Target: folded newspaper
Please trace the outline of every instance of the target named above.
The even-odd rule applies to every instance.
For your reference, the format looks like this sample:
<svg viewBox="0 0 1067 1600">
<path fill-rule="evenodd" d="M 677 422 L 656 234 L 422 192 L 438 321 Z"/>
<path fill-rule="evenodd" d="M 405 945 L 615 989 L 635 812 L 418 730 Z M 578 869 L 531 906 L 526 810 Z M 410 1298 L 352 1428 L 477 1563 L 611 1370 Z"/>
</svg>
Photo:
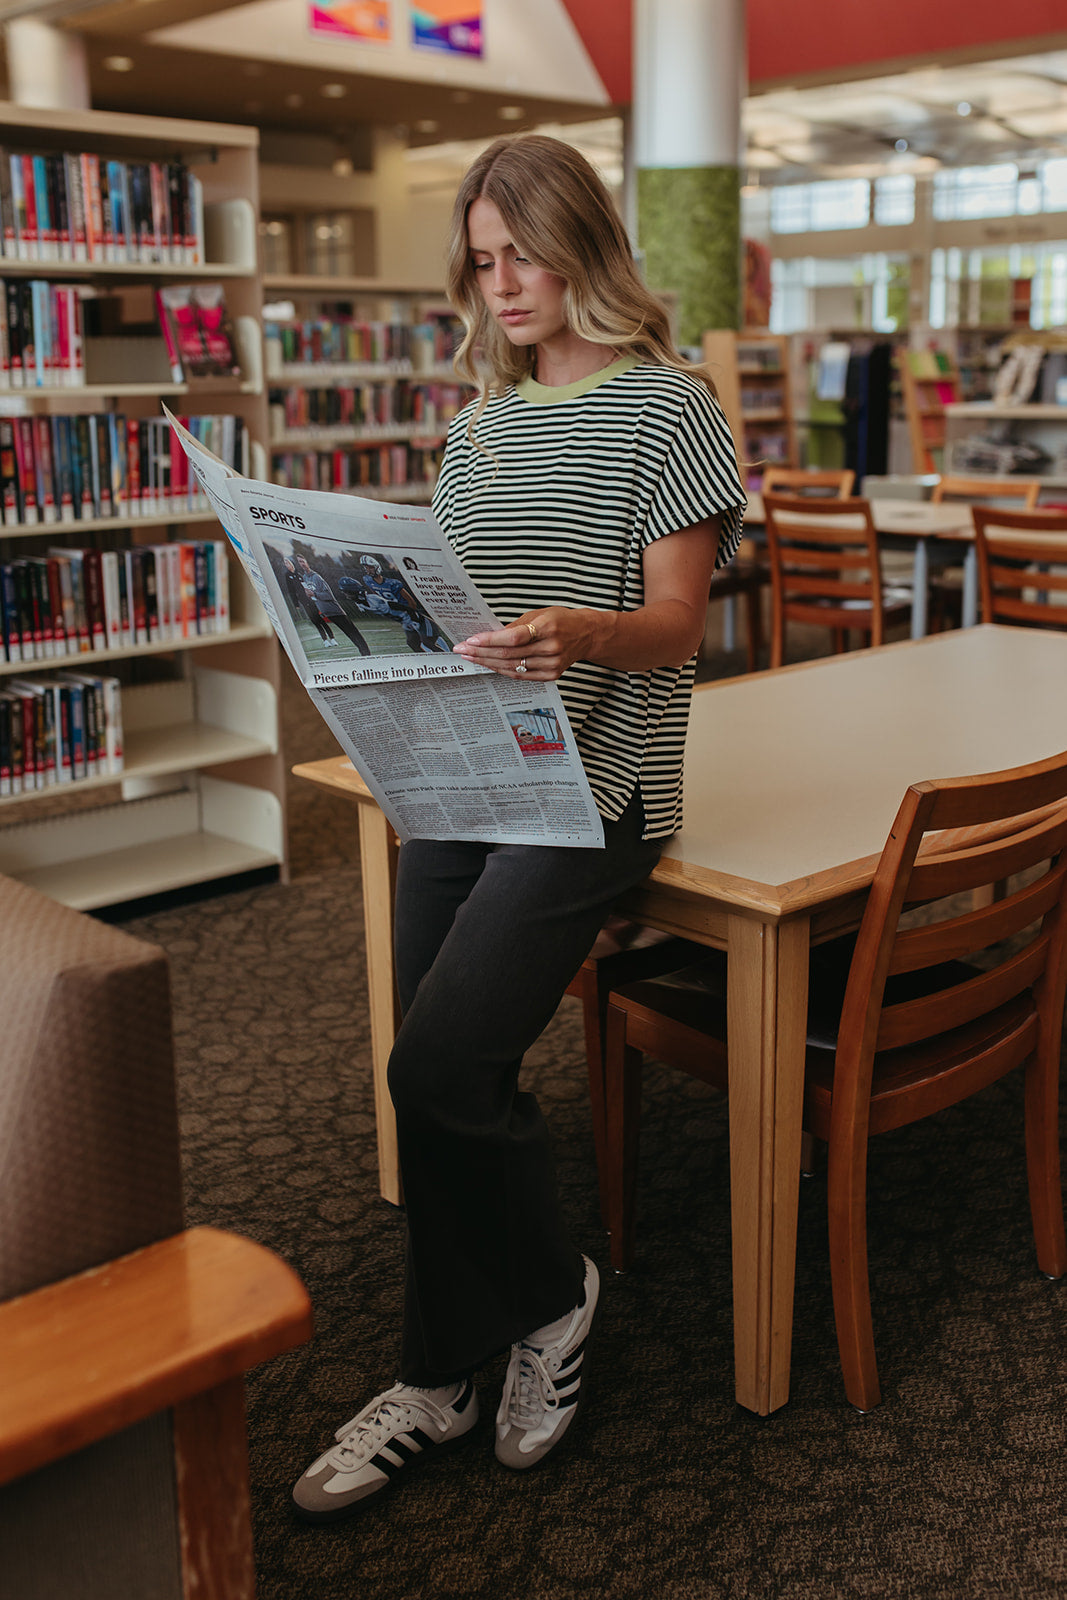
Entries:
<svg viewBox="0 0 1067 1600">
<path fill-rule="evenodd" d="M 252 582 L 301 682 L 401 839 L 422 838 L 603 847 L 604 833 L 559 691 L 554 685 L 506 678 L 453 654 L 453 644 L 500 625 L 470 580 L 429 508 L 389 504 L 336 493 L 300 490 L 242 477 L 201 445 L 164 406 L 172 430 Z"/>
</svg>

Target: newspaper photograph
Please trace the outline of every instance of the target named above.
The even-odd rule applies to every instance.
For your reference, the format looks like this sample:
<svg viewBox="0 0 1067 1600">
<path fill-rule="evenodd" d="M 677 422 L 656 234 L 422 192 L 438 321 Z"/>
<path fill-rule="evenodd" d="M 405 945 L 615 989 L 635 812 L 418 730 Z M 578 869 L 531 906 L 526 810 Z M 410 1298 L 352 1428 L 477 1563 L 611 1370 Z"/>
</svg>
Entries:
<svg viewBox="0 0 1067 1600">
<path fill-rule="evenodd" d="M 172 429 L 257 593 L 298 677 L 399 837 L 604 847 L 603 828 L 557 686 L 518 682 L 454 655 L 453 644 L 500 625 L 457 559 L 430 508 L 398 506 L 345 494 L 299 490 L 241 477 L 193 438 L 164 407 Z"/>
</svg>

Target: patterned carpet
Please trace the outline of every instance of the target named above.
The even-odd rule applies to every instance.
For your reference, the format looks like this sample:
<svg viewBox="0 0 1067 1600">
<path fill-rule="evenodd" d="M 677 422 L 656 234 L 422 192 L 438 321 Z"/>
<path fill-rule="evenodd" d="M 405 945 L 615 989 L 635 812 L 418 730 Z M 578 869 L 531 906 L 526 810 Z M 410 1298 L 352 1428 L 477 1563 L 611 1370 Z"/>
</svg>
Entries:
<svg viewBox="0 0 1067 1600">
<path fill-rule="evenodd" d="M 234 1228 L 277 1250 L 304 1278 L 317 1312 L 313 1343 L 250 1374 L 249 1419 L 259 1600 L 579 1600 L 831 1600 L 851 1596 L 943 1600 L 1067 1596 L 1067 1365 L 1067 1288 L 1038 1278 L 1029 1227 L 1018 1085 L 1000 1085 L 943 1117 L 883 1138 L 872 1147 L 870 1249 L 884 1405 L 864 1418 L 850 1408 L 841 1390 L 830 1301 L 822 1177 L 802 1184 L 791 1402 L 768 1420 L 743 1412 L 732 1401 L 728 1159 L 725 1105 L 704 1087 L 657 1069 L 648 1074 L 637 1265 L 625 1278 L 605 1273 L 591 1403 L 569 1453 L 529 1476 L 507 1474 L 492 1458 L 491 1424 L 503 1362 L 480 1375 L 483 1421 L 464 1451 L 431 1464 L 392 1499 L 338 1529 L 308 1529 L 289 1517 L 290 1482 L 339 1426 L 394 1376 L 403 1218 L 378 1198 L 357 853 L 349 804 L 292 784 L 293 883 L 240 890 L 127 920 L 129 930 L 164 945 L 172 961 L 189 1220 Z M 557 1136 L 560 1179 L 578 1243 L 607 1267 L 606 1243 L 599 1217 L 577 1003 L 565 1000 L 527 1066 Z M 285 693 L 286 753 L 291 762 L 333 753 L 330 736 L 291 679 Z"/>
</svg>

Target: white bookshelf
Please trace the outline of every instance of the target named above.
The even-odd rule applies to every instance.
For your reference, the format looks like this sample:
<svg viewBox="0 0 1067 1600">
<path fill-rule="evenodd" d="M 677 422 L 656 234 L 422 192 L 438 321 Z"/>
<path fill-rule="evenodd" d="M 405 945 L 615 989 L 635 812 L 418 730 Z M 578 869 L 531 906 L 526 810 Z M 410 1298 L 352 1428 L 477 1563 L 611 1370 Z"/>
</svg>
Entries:
<svg viewBox="0 0 1067 1600">
<path fill-rule="evenodd" d="M 124 770 L 29 792 L 0 803 L 0 871 L 79 909 L 94 909 L 268 867 L 285 873 L 284 765 L 279 740 L 280 663 L 277 643 L 254 590 L 230 552 L 230 626 L 227 631 L 19 664 L 0 662 L 0 689 L 12 674 L 37 676 L 58 669 L 113 672 L 123 682 Z M 257 264 L 258 196 L 258 132 L 251 128 L 87 111 L 47 111 L 0 103 L 0 142 L 6 151 L 89 151 L 130 161 L 185 161 L 204 185 L 205 260 L 200 264 L 2 260 L 0 274 L 84 283 L 121 293 L 166 282 L 223 281 L 241 366 L 240 378 L 175 384 L 159 365 L 163 340 L 86 339 L 86 385 L 4 391 L 2 411 L 31 415 L 115 409 L 140 418 L 159 417 L 161 397 L 181 397 L 183 413 L 231 413 L 242 417 L 251 442 L 253 473 L 262 477 L 268 443 L 261 328 L 262 291 Z M 198 510 L 0 527 L 3 560 L 33 554 L 46 544 L 117 546 L 224 537 L 211 512 Z"/>
</svg>

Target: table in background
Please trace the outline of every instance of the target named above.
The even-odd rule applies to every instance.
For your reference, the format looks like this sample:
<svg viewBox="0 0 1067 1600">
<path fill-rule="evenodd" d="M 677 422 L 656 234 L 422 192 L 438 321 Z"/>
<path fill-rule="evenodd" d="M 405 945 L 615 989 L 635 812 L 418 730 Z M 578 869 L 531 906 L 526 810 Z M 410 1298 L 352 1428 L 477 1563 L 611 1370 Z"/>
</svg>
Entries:
<svg viewBox="0 0 1067 1600">
<path fill-rule="evenodd" d="M 623 899 L 620 909 L 650 925 L 728 950 L 729 1105 L 736 1396 L 740 1404 L 765 1415 L 788 1399 L 795 1262 L 809 948 L 857 925 L 879 854 L 905 789 L 910 782 L 1008 768 L 1067 749 L 1067 633 L 981 626 L 708 684 L 695 691 L 686 752 L 686 821 L 647 881 Z M 395 1133 L 384 1073 L 397 1016 L 392 970 L 393 834 L 369 793 L 343 757 L 293 768 L 299 774 L 358 801 L 382 1194 L 399 1202 Z"/>
<path fill-rule="evenodd" d="M 904 541 L 913 548 L 911 638 L 924 638 L 927 629 L 930 541 L 961 546 L 959 559 L 963 570 L 962 625 L 968 628 L 976 623 L 978 606 L 977 564 L 971 507 L 965 502 L 944 502 L 939 504 L 893 499 L 872 499 L 869 504 L 877 534 L 899 544 Z M 745 526 L 764 526 L 763 498 L 756 492 L 751 492 L 745 516 Z"/>
</svg>

